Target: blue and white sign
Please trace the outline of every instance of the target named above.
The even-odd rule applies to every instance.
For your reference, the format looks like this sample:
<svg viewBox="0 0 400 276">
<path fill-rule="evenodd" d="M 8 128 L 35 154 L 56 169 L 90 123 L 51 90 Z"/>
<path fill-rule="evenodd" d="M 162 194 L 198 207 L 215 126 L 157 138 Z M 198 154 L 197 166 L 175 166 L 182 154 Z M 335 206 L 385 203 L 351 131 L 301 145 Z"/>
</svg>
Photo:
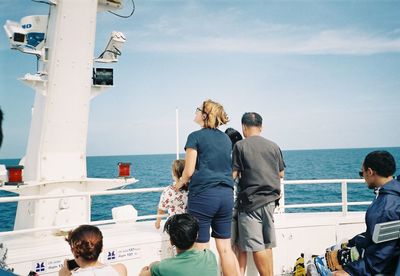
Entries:
<svg viewBox="0 0 400 276">
<path fill-rule="evenodd" d="M 34 261 L 32 264 L 32 270 L 36 272 L 41 275 L 51 273 L 57 272 L 62 268 L 65 257 L 60 257 L 56 258 L 46 259 Z"/>
<path fill-rule="evenodd" d="M 141 249 L 139 247 L 131 246 L 127 246 L 129 247 L 125 247 L 110 249 L 105 252 L 107 252 L 105 258 L 106 258 L 105 262 L 109 263 L 114 262 L 132 259 L 136 259 L 140 257 L 140 253 Z"/>
</svg>

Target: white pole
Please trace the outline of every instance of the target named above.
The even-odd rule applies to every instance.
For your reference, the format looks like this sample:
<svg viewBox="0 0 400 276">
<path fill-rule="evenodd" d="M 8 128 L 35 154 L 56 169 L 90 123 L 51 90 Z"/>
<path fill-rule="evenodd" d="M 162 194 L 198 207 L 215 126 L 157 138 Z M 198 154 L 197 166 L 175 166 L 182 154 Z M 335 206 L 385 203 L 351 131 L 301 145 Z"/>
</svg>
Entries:
<svg viewBox="0 0 400 276">
<path fill-rule="evenodd" d="M 176 109 L 176 158 L 178 161 L 179 157 L 179 112 L 177 107 Z"/>
</svg>

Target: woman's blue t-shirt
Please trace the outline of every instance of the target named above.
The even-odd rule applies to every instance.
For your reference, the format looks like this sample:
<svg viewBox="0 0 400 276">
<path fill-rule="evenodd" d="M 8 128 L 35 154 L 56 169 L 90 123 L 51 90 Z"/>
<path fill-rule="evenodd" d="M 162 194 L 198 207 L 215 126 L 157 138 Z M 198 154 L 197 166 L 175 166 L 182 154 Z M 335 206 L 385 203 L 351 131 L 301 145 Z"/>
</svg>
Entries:
<svg viewBox="0 0 400 276">
<path fill-rule="evenodd" d="M 197 158 L 195 170 L 189 185 L 189 197 L 199 193 L 204 190 L 220 185 L 226 185 L 233 188 L 231 157 L 231 152 L 232 146 L 229 137 L 223 132 L 217 129 L 202 128 L 202 129 L 193 132 L 189 135 L 184 149 L 191 148 L 197 150 Z"/>
</svg>

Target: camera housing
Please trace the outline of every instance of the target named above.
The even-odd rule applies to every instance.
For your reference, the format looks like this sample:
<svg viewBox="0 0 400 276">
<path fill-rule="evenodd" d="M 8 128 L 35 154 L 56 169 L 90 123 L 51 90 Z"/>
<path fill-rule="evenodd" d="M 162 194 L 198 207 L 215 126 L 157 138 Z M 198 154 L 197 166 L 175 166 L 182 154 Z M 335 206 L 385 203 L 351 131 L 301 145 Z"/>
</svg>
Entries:
<svg viewBox="0 0 400 276">
<path fill-rule="evenodd" d="M 16 49 L 29 54 L 41 55 L 41 50 L 44 44 L 45 36 L 47 27 L 47 23 L 48 15 L 32 15 L 24 17 L 18 22 L 7 20 L 4 26 L 4 29 L 9 40 L 10 45 L 11 49 Z"/>
<path fill-rule="evenodd" d="M 96 60 L 95 58 L 95 62 L 106 63 L 113 63 L 118 61 L 118 56 L 121 55 L 122 47 L 125 42 L 126 42 L 126 38 L 124 34 L 121 32 L 113 31 L 107 44 L 104 51 L 102 53 Z"/>
</svg>

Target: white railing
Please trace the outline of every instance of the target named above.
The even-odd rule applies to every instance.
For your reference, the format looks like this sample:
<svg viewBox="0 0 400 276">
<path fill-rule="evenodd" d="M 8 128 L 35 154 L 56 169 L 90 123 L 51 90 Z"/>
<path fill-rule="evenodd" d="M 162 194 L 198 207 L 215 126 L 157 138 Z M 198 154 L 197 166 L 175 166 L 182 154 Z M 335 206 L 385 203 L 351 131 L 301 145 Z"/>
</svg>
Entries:
<svg viewBox="0 0 400 276">
<path fill-rule="evenodd" d="M 349 183 L 356 184 L 365 183 L 365 180 L 361 179 L 326 179 L 324 180 L 283 180 L 281 183 L 281 198 L 280 203 L 279 212 L 284 213 L 285 209 L 294 208 L 302 208 L 325 207 L 338 207 L 342 206 L 342 212 L 345 216 L 348 212 L 348 206 L 353 206 L 368 205 L 372 202 L 368 201 L 356 202 L 349 202 L 348 199 L 347 187 Z M 342 200 L 341 202 L 327 203 L 320 203 L 298 204 L 292 204 L 286 205 L 285 200 L 284 185 L 304 185 L 309 184 L 311 185 L 316 184 L 320 185 L 321 184 L 325 185 L 330 184 L 341 184 L 341 196 Z"/>
<path fill-rule="evenodd" d="M 0 198 L 0 203 L 16 202 L 30 200 L 53 199 L 61 198 L 74 197 L 80 197 L 84 196 L 90 198 L 93 196 L 109 195 L 126 194 L 140 193 L 157 192 L 161 192 L 164 190 L 164 186 L 159 188 L 145 188 L 131 189 L 109 190 L 105 191 L 85 192 L 69 194 L 45 195 L 26 196 L 22 196 L 4 197 Z M 76 224 L 70 224 L 68 225 L 61 225 L 26 229 L 10 231 L 0 232 L 0 237 L 21 234 L 40 232 L 47 231 L 65 229 L 71 229 L 77 226 Z M 139 216 L 132 220 L 123 219 L 118 220 L 114 219 L 105 220 L 93 221 L 86 222 L 86 224 L 95 225 L 102 225 L 115 223 L 122 222 L 129 223 L 133 223 L 136 221 L 151 219 L 154 219 L 158 217 L 158 215 L 147 215 L 145 216 Z M 168 215 L 163 215 L 159 217 L 165 217 Z M 91 200 L 87 201 L 91 203 Z"/>
<path fill-rule="evenodd" d="M 365 181 L 361 179 L 331 179 L 327 180 L 285 180 L 281 183 L 282 196 L 280 202 L 279 212 L 284 213 L 285 209 L 294 208 L 330 207 L 335 207 L 342 206 L 342 211 L 345 216 L 348 212 L 348 206 L 365 205 L 369 205 L 371 202 L 348 202 L 347 197 L 347 187 L 348 183 L 364 183 Z M 324 203 L 296 204 L 292 204 L 286 205 L 285 202 L 284 185 L 325 184 L 337 184 L 341 183 L 342 202 Z M 159 192 L 163 191 L 164 187 L 158 188 L 148 188 L 130 189 L 114 190 L 90 192 L 85 192 L 70 194 L 44 195 L 26 196 L 0 197 L 0 203 L 16 202 L 28 200 L 53 199 L 60 198 L 84 196 L 90 198 L 93 196 L 107 195 L 128 194 L 138 193 Z M 38 232 L 65 229 L 70 229 L 78 226 L 76 225 L 61 225 L 46 227 L 0 232 L 0 237 L 5 236 Z M 122 221 L 127 223 L 142 220 L 154 219 L 158 217 L 157 215 L 148 215 L 144 216 L 139 216 L 134 219 L 136 220 L 118 220 L 112 219 L 108 220 L 92 221 L 87 222 L 87 224 L 98 225 L 117 223 Z"/>
</svg>

